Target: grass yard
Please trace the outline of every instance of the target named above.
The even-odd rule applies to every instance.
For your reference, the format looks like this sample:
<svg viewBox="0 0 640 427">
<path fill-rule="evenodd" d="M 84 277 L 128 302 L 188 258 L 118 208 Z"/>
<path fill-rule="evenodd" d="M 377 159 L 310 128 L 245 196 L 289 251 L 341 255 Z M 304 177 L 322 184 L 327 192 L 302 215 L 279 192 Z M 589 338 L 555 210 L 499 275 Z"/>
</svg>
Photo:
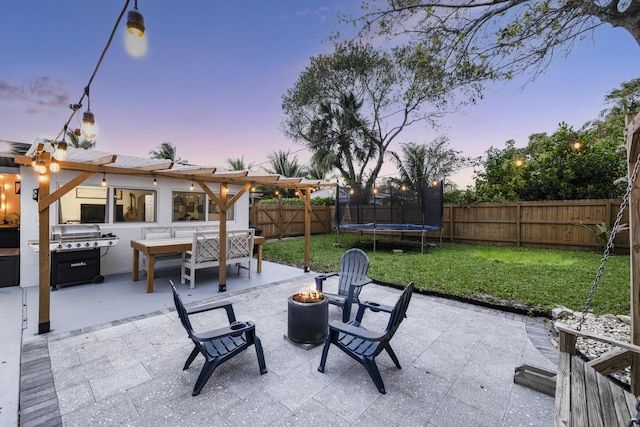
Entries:
<svg viewBox="0 0 640 427">
<path fill-rule="evenodd" d="M 342 247 L 334 247 L 336 235 L 319 235 L 311 237 L 311 270 L 317 272 L 338 271 L 340 256 L 350 247 L 359 247 L 367 252 L 370 259 L 369 277 L 383 281 L 404 284 L 414 280 L 416 288 L 441 292 L 447 294 L 511 306 L 519 306 L 549 312 L 558 305 L 582 311 L 595 277 L 602 255 L 597 253 L 540 249 L 454 244 L 443 243 L 442 248 L 425 249 L 425 253 L 421 254 L 419 248 L 396 240 L 379 239 L 374 253 L 371 236 L 360 238 L 350 235 L 341 235 L 339 241 Z M 592 311 L 597 314 L 629 314 L 629 256 L 616 255 L 609 258 L 592 304 Z M 268 243 L 264 245 L 264 260 L 303 267 L 304 240 L 300 238 Z M 392 248 L 402 248 L 405 252 L 398 254 L 392 253 Z"/>
</svg>

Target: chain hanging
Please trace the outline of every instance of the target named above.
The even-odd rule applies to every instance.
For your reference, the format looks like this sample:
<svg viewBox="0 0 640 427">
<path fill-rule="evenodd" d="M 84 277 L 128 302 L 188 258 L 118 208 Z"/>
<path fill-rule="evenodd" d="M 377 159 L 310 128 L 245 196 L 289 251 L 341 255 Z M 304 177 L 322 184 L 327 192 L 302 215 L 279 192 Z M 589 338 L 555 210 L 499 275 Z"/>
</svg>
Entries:
<svg viewBox="0 0 640 427">
<path fill-rule="evenodd" d="M 593 283 L 583 311 L 576 329 L 579 331 L 584 323 L 594 297 L 602 275 L 604 271 L 605 264 L 610 253 L 613 248 L 616 235 L 625 210 L 629 202 L 630 197 L 640 166 L 640 153 L 639 151 L 631 177 L 628 183 L 626 191 L 613 226 L 599 266 Z"/>
</svg>

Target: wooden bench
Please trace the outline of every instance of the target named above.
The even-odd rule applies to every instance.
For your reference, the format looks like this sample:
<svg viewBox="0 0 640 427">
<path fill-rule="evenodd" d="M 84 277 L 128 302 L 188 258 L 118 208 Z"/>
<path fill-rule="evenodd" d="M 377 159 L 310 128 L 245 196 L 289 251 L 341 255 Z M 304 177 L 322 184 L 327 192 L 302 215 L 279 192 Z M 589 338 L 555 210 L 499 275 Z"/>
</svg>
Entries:
<svg viewBox="0 0 640 427">
<path fill-rule="evenodd" d="M 204 226 L 152 226 L 142 228 L 142 240 L 176 238 L 187 237 L 191 238 L 195 232 L 206 231 L 216 231 L 218 227 Z M 155 261 L 156 265 L 160 262 L 160 267 L 179 266 L 182 258 L 182 252 L 161 253 L 155 256 Z M 142 270 L 148 274 L 148 262 L 145 254 L 142 261 Z"/>
<path fill-rule="evenodd" d="M 194 232 L 193 237 L 192 249 L 182 254 L 181 271 L 181 283 L 190 282 L 190 287 L 195 288 L 195 278 L 196 270 L 220 265 L 220 237 L 218 231 Z M 251 278 L 251 263 L 253 255 L 254 237 L 254 229 L 248 229 L 246 230 L 231 230 L 227 231 L 226 252 L 226 265 L 237 264 L 239 274 L 242 262 L 248 262 L 247 270 Z"/>
<path fill-rule="evenodd" d="M 606 375 L 630 364 L 631 353 L 640 354 L 640 346 L 597 335 L 586 331 L 578 331 L 556 323 L 555 327 L 559 334 L 559 343 L 560 349 L 556 383 L 554 418 L 554 425 L 558 427 L 617 426 L 626 426 L 629 421 L 637 415 L 636 406 L 637 399 L 629 392 L 609 379 Z M 576 342 L 578 337 L 586 338 L 607 343 L 623 350 L 613 350 L 593 360 L 586 362 L 576 354 Z"/>
</svg>

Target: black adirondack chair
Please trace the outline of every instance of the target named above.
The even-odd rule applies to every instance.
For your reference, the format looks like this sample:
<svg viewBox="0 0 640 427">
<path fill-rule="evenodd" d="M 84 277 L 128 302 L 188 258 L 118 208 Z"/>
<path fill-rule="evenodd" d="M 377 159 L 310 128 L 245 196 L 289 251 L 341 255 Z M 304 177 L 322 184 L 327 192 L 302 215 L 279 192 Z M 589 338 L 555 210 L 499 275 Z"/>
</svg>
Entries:
<svg viewBox="0 0 640 427">
<path fill-rule="evenodd" d="M 391 307 L 369 302 L 361 302 L 355 319 L 348 323 L 331 321 L 329 327 L 329 333 L 325 342 L 318 371 L 323 373 L 330 344 L 334 344 L 348 355 L 364 366 L 381 394 L 386 394 L 385 387 L 376 363 L 375 358 L 385 349 L 397 368 L 401 369 L 398 359 L 390 345 L 390 341 L 402 321 L 406 316 L 406 311 L 415 285 L 411 282 L 406 286 L 397 302 Z M 360 324 L 367 308 L 375 312 L 382 311 L 391 314 L 385 331 L 379 332 L 368 330 Z"/>
<path fill-rule="evenodd" d="M 330 303 L 339 306 L 342 310 L 343 314 L 342 318 L 343 322 L 348 322 L 350 319 L 352 303 L 359 303 L 359 295 L 363 286 L 371 282 L 367 275 L 369 264 L 369 259 L 365 252 L 358 248 L 354 248 L 345 252 L 342 256 L 340 262 L 340 271 L 317 276 L 315 279 L 317 290 L 323 293 Z M 339 275 L 338 294 L 329 293 L 323 292 L 323 283 L 327 278 Z"/>
<path fill-rule="evenodd" d="M 251 345 L 255 345 L 261 375 L 267 371 L 260 339 L 255 335 L 255 325 L 251 322 L 240 322 L 236 320 L 233 308 L 231 303 L 223 301 L 202 305 L 187 309 L 183 304 L 172 281 L 170 281 L 176 308 L 181 322 L 195 346 L 188 358 L 183 369 L 187 370 L 198 354 L 202 354 L 205 358 L 205 362 L 197 380 L 191 396 L 198 395 L 216 368 L 220 365 L 246 349 Z M 229 325 L 215 330 L 195 333 L 188 316 L 216 309 L 226 309 Z"/>
</svg>

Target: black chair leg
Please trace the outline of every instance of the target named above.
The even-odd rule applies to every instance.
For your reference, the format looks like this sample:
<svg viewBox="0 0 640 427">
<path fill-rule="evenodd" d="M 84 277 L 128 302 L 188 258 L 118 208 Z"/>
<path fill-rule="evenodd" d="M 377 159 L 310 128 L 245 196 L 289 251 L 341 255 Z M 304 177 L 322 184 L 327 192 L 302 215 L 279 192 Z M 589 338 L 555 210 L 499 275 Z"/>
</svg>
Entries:
<svg viewBox="0 0 640 427">
<path fill-rule="evenodd" d="M 265 361 L 264 354 L 260 339 L 256 336 L 254 336 L 254 344 L 259 364 L 260 369 L 260 373 L 263 374 L 267 373 L 267 369 Z"/>
<path fill-rule="evenodd" d="M 401 369 L 398 358 L 389 344 L 388 344 L 384 347 L 387 352 L 397 368 L 400 369 Z"/>
<path fill-rule="evenodd" d="M 193 391 L 191 396 L 196 396 L 200 393 L 202 389 L 209 379 L 212 374 L 215 370 L 218 364 L 214 362 L 210 361 L 206 361 L 201 371 L 197 380 Z"/>
<path fill-rule="evenodd" d="M 378 389 L 381 394 L 386 394 L 386 390 L 375 360 L 367 359 L 363 359 L 361 362 L 366 369 L 374 383 Z"/>
<path fill-rule="evenodd" d="M 342 320 L 344 323 L 348 323 L 350 319 L 351 315 L 351 309 L 352 303 L 347 300 L 342 307 L 343 314 L 342 316 Z"/>
<path fill-rule="evenodd" d="M 331 338 L 332 332 L 330 331 L 325 341 L 321 358 L 320 364 L 318 368 L 318 372 L 324 373 L 325 366 L 328 353 L 329 347 L 331 343 Z"/>
<path fill-rule="evenodd" d="M 196 347 L 195 346 L 184 365 L 183 370 L 184 370 L 188 369 L 191 364 L 195 359 L 199 353 L 199 349 Z"/>
</svg>

